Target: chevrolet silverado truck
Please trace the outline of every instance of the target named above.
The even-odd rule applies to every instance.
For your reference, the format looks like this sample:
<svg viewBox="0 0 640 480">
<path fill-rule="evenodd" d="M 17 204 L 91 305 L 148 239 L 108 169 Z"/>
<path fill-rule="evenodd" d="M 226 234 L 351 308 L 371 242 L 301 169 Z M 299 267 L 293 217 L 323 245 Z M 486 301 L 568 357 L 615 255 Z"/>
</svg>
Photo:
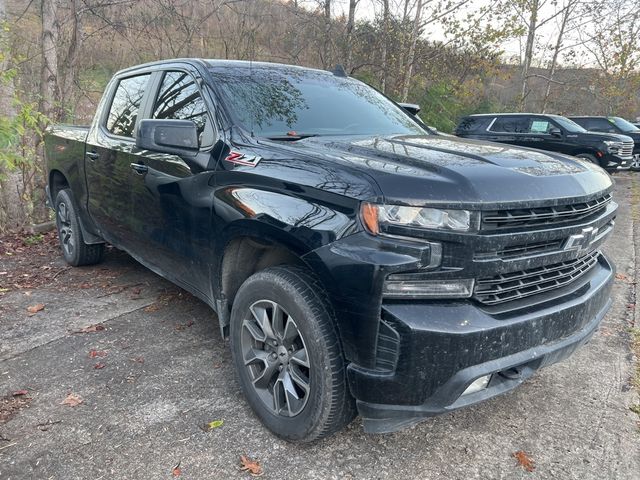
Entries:
<svg viewBox="0 0 640 480">
<path fill-rule="evenodd" d="M 48 196 L 55 213 L 64 260 L 77 267 L 101 261 L 106 241 L 204 301 L 215 311 L 222 335 L 229 338 L 237 378 L 249 405 L 267 428 L 288 441 L 308 442 L 341 430 L 359 413 L 366 432 L 391 432 L 433 416 L 482 401 L 515 388 L 541 368 L 566 358 L 591 338 L 609 307 L 614 268 L 600 248 L 612 231 L 617 208 L 607 172 L 579 158 L 435 134 L 399 105 L 338 69 L 332 72 L 268 63 L 189 59 L 144 64 L 118 72 L 107 86 L 91 127 L 53 126 L 44 140 L 48 165 Z"/>
</svg>

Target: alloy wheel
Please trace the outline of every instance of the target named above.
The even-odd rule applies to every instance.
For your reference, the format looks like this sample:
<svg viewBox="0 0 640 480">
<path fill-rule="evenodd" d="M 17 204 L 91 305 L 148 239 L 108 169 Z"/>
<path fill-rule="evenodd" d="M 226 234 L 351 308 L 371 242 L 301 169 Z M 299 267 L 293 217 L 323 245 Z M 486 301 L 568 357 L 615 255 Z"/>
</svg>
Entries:
<svg viewBox="0 0 640 480">
<path fill-rule="evenodd" d="M 634 154 L 633 157 L 631 164 L 631 168 L 633 169 L 640 170 L 640 154 Z"/>
<path fill-rule="evenodd" d="M 75 249 L 75 238 L 71 222 L 69 210 L 65 202 L 61 202 L 58 204 L 57 213 L 58 228 L 60 241 L 65 253 L 66 254 L 71 257 Z"/>
<path fill-rule="evenodd" d="M 242 356 L 254 389 L 265 406 L 274 414 L 287 417 L 294 417 L 302 411 L 307 403 L 310 394 L 311 368 L 304 340 L 295 321 L 278 303 L 268 300 L 259 300 L 250 306 L 242 321 L 241 345 Z"/>
</svg>

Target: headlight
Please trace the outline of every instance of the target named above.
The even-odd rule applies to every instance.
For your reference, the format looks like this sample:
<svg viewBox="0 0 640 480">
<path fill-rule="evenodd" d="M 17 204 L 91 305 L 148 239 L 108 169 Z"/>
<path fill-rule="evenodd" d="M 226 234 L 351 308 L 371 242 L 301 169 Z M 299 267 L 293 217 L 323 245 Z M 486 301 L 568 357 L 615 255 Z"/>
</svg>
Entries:
<svg viewBox="0 0 640 480">
<path fill-rule="evenodd" d="M 603 142 L 607 147 L 608 153 L 617 153 L 623 146 L 622 142 L 614 141 L 605 141 Z"/>
<path fill-rule="evenodd" d="M 465 232 L 472 229 L 472 212 L 465 210 L 442 209 L 427 207 L 415 207 L 395 205 L 383 205 L 367 203 L 363 203 L 361 209 L 361 216 L 364 224 L 371 233 L 378 234 L 388 226 L 400 226 L 416 228 L 460 231 Z"/>
</svg>

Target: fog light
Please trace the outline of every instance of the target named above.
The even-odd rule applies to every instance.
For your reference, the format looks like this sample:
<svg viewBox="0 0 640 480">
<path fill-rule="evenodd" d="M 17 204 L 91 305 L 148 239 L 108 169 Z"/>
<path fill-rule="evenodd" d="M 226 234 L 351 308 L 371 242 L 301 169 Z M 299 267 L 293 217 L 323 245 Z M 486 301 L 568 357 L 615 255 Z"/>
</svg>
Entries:
<svg viewBox="0 0 640 480">
<path fill-rule="evenodd" d="M 385 282 L 383 286 L 383 296 L 386 298 L 409 299 L 430 298 L 467 298 L 471 296 L 473 289 L 474 279 L 454 280 L 419 280 L 407 278 L 401 280 L 402 275 L 391 275 Z"/>
<path fill-rule="evenodd" d="M 467 388 L 462 394 L 462 396 L 474 393 L 486 389 L 488 385 L 492 375 L 487 375 L 477 379 L 472 383 Z"/>
</svg>

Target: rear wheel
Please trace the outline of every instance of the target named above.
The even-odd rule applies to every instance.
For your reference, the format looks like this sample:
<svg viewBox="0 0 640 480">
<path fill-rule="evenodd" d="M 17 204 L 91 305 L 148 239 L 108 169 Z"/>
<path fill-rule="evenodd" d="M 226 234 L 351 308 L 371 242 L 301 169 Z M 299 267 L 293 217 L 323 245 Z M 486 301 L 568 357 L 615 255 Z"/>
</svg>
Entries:
<svg viewBox="0 0 640 480">
<path fill-rule="evenodd" d="M 308 272 L 296 267 L 272 267 L 257 273 L 246 280 L 239 290 L 234 301 L 231 317 L 230 337 L 233 357 L 240 385 L 251 407 L 264 424 L 276 435 L 290 441 L 309 442 L 339 431 L 355 417 L 354 401 L 348 390 L 344 361 L 330 306 L 321 286 Z"/>
<path fill-rule="evenodd" d="M 64 189 L 57 193 L 55 202 L 56 220 L 60 245 L 65 261 L 72 266 L 76 266 L 89 265 L 98 263 L 103 259 L 105 246 L 104 244 L 87 245 L 84 241 L 78 218 L 77 212 L 70 189 Z"/>
</svg>

